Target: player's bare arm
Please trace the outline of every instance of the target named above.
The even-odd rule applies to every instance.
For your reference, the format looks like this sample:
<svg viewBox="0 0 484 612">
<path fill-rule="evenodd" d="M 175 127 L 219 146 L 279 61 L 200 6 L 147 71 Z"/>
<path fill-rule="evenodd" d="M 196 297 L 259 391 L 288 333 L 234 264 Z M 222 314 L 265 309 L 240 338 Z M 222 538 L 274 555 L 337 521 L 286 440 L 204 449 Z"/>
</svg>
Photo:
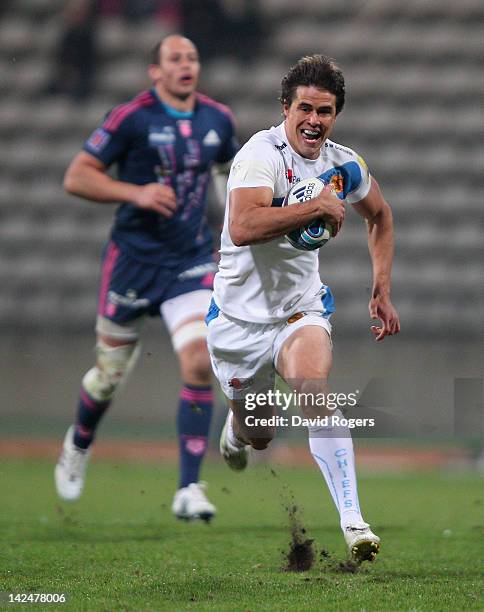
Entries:
<svg viewBox="0 0 484 612">
<path fill-rule="evenodd" d="M 64 179 L 64 187 L 67 192 L 93 201 L 106 203 L 125 202 L 131 202 L 143 209 L 155 211 L 168 218 L 172 217 L 176 208 L 176 200 L 174 191 L 171 187 L 154 183 L 139 185 L 113 179 L 106 173 L 107 168 L 103 163 L 87 152 L 81 151 L 73 160 L 67 170 Z"/>
<path fill-rule="evenodd" d="M 382 326 L 372 326 L 371 329 L 377 342 L 383 340 L 386 336 L 395 334 L 400 331 L 400 324 L 398 315 L 391 302 L 390 296 L 391 282 L 391 273 L 394 249 L 393 228 L 393 219 L 390 206 L 385 200 L 376 180 L 372 176 L 370 190 L 367 196 L 354 205 L 356 211 L 365 218 L 368 230 L 368 243 L 373 269 L 373 285 L 369 308 L 371 318 L 380 320 Z"/>
<path fill-rule="evenodd" d="M 289 231 L 321 218 L 326 220 L 334 227 L 334 236 L 339 231 L 345 215 L 345 206 L 343 202 L 333 195 L 331 186 L 327 186 L 318 197 L 300 204 L 296 204 L 286 207 L 272 207 L 273 190 L 268 187 L 246 188 L 236 188 L 231 191 L 229 202 L 230 209 L 229 228 L 231 239 L 236 246 L 244 246 L 268 241 L 285 234 Z"/>
</svg>

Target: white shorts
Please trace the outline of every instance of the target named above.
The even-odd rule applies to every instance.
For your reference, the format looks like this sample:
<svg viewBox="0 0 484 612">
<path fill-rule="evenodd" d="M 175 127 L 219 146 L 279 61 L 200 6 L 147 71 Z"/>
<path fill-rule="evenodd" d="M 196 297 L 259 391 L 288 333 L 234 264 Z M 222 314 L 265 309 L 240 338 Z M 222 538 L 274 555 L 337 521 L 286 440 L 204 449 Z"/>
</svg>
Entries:
<svg viewBox="0 0 484 612">
<path fill-rule="evenodd" d="M 202 289 L 179 295 L 163 302 L 160 307 L 160 312 L 171 336 L 173 341 L 178 329 L 185 321 L 198 317 L 203 320 L 208 309 L 212 295 L 212 291 L 208 289 Z M 110 337 L 129 342 L 134 342 L 138 340 L 144 320 L 144 316 L 122 323 L 116 323 L 98 314 L 96 328 L 96 332 Z M 200 333 L 196 336 L 206 337 L 206 333 Z"/>
<path fill-rule="evenodd" d="M 322 311 L 306 311 L 292 316 L 287 321 L 267 324 L 251 323 L 228 317 L 219 310 L 218 315 L 209 319 L 207 344 L 211 359 L 213 370 L 225 395 L 230 399 L 243 399 L 247 393 L 257 393 L 266 391 L 274 387 L 277 360 L 279 352 L 283 344 L 297 329 L 308 325 L 322 327 L 331 335 L 331 324 Z"/>
<path fill-rule="evenodd" d="M 171 335 L 185 320 L 198 316 L 203 319 L 207 313 L 212 295 L 212 290 L 208 289 L 200 289 L 176 296 L 165 301 L 161 304 L 160 311 L 166 325 Z"/>
</svg>

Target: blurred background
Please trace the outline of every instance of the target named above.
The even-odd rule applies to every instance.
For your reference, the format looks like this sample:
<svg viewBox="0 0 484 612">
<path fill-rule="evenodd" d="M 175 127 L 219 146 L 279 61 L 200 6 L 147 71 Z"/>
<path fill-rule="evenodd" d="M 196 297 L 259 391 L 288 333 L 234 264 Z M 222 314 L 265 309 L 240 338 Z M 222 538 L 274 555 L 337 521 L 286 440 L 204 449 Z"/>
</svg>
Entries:
<svg viewBox="0 0 484 612">
<path fill-rule="evenodd" d="M 448 449 L 442 461 L 470 465 L 479 456 L 483 431 L 482 396 L 484 322 L 483 199 L 484 174 L 483 115 L 484 3 L 480 0 L 346 0 L 251 0 L 2 0 L 0 11 L 0 327 L 0 436 L 4 446 L 26 454 L 36 439 L 60 439 L 73 417 L 81 375 L 92 365 L 99 259 L 115 207 L 91 204 L 66 195 L 61 188 L 65 168 L 107 111 L 150 85 L 146 73 L 148 50 L 170 32 L 183 32 L 199 46 L 202 62 L 201 91 L 229 105 L 235 113 L 240 140 L 281 121 L 278 89 L 286 69 L 304 54 L 320 52 L 334 57 L 345 72 L 348 99 L 332 138 L 362 153 L 393 208 L 397 235 L 392 298 L 401 316 L 402 334 L 377 345 L 370 338 L 367 306 L 372 284 L 364 225 L 356 214 L 349 214 L 339 238 L 321 251 L 322 275 L 335 294 L 337 311 L 334 317 L 335 378 L 365 393 L 363 405 L 398 415 L 399 423 L 362 445 L 402 444 L 401 436 L 409 435 L 414 444 Z M 141 360 L 101 428 L 100 437 L 163 440 L 172 438 L 179 377 L 167 334 L 158 320 L 145 325 L 145 343 Z M 279 451 L 292 436 L 304 444 L 305 432 L 281 432 Z M 213 435 L 217 437 L 224 409 L 220 405 Z"/>
</svg>

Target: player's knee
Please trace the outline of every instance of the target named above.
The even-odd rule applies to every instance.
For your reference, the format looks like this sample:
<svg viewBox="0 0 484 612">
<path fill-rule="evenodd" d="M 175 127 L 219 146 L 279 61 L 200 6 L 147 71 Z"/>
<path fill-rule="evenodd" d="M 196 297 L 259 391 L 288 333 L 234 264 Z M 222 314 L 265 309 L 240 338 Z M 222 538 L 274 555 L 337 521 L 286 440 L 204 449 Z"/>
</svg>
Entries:
<svg viewBox="0 0 484 612">
<path fill-rule="evenodd" d="M 136 342 L 120 346 L 112 347 L 101 341 L 99 341 L 96 348 L 97 356 L 97 364 L 86 373 L 82 382 L 83 387 L 92 398 L 99 401 L 106 401 L 112 398 L 119 385 L 133 367 L 139 353 Z"/>
<path fill-rule="evenodd" d="M 188 371 L 191 378 L 197 379 L 208 382 L 211 380 L 211 362 L 205 346 L 201 350 L 194 352 L 188 364 L 186 364 L 186 368 Z"/>
<path fill-rule="evenodd" d="M 205 339 L 200 338 L 189 342 L 179 353 L 179 357 L 182 376 L 185 380 L 190 380 L 205 384 L 210 384 L 212 373 L 211 363 L 207 348 Z"/>
<path fill-rule="evenodd" d="M 110 400 L 114 394 L 117 384 L 113 383 L 109 378 L 98 366 L 93 366 L 84 376 L 82 380 L 82 386 L 87 393 L 95 400 L 100 402 Z"/>
</svg>

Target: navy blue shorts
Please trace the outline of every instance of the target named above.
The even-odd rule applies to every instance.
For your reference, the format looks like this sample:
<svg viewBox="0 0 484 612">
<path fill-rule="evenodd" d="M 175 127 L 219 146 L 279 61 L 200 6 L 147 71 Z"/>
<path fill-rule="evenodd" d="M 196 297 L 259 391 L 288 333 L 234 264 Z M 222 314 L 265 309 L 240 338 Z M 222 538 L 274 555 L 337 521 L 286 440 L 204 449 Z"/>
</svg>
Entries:
<svg viewBox="0 0 484 612">
<path fill-rule="evenodd" d="M 165 301 L 180 295 L 203 289 L 212 290 L 214 277 L 217 270 L 217 265 L 212 256 L 204 255 L 187 262 L 177 270 L 168 271 L 161 266 L 139 262 L 122 251 L 114 242 L 110 241 L 105 248 L 102 260 L 102 274 L 98 305 L 98 314 L 116 323 L 122 324 L 145 315 L 154 316 L 159 315 L 161 304 Z"/>
</svg>

